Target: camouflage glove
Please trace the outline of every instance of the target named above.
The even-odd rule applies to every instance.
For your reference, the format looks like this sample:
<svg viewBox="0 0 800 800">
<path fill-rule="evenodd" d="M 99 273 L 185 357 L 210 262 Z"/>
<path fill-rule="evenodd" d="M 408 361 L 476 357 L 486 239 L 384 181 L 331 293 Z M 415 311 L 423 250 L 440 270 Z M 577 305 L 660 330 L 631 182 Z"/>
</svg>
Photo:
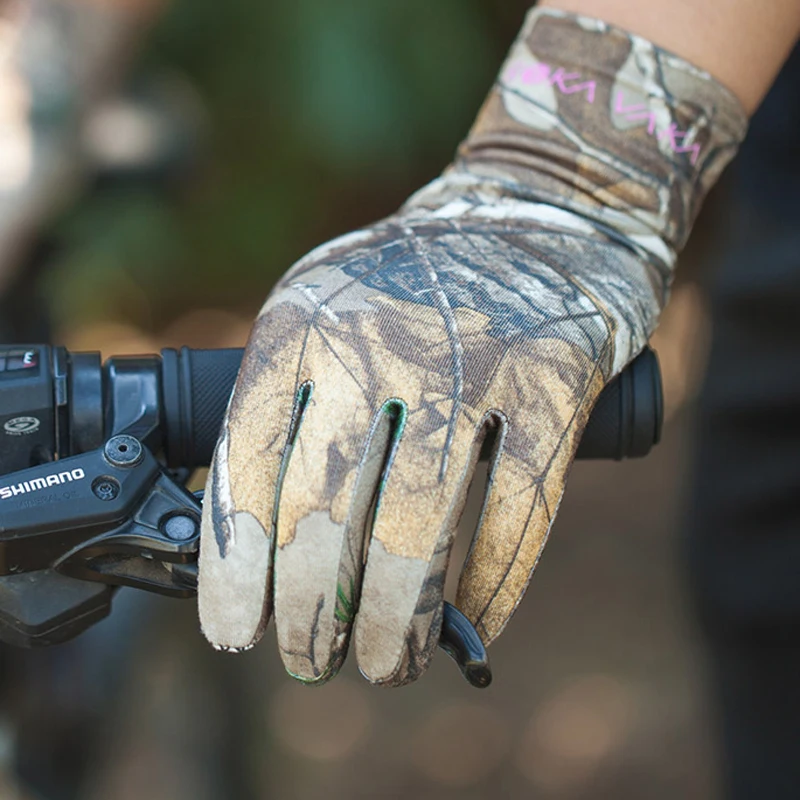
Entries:
<svg viewBox="0 0 800 800">
<path fill-rule="evenodd" d="M 279 647 L 288 672 L 306 682 L 322 681 L 335 674 L 345 655 L 353 623 L 357 661 L 371 682 L 396 686 L 417 678 L 431 660 L 441 626 L 443 585 L 452 539 L 482 442 L 490 430 L 496 437 L 489 486 L 478 530 L 462 573 L 457 601 L 488 644 L 501 632 L 524 592 L 548 534 L 582 430 L 601 388 L 644 346 L 666 300 L 676 251 L 684 243 L 703 197 L 743 137 L 747 122 L 735 98 L 708 75 L 639 38 L 594 20 L 534 10 L 454 165 L 388 219 L 320 247 L 294 266 L 275 289 L 255 324 L 209 477 L 200 558 L 200 618 L 206 637 L 221 649 L 247 649 L 260 638 L 274 606 Z"/>
</svg>

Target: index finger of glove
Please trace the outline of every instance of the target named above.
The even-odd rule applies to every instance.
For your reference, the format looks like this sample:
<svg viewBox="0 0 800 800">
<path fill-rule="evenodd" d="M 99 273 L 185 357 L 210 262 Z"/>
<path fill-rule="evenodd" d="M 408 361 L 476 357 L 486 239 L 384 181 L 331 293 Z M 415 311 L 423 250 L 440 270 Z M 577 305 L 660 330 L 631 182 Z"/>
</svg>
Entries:
<svg viewBox="0 0 800 800">
<path fill-rule="evenodd" d="M 297 370 L 303 347 L 303 337 L 295 334 L 308 323 L 304 311 L 289 303 L 267 307 L 254 325 L 224 424 L 207 483 L 201 530 L 198 599 L 201 627 L 207 639 L 219 649 L 247 649 L 260 639 L 271 613 L 271 568 L 273 544 L 273 519 L 283 462 L 300 406 L 300 390 L 305 379 Z"/>
</svg>

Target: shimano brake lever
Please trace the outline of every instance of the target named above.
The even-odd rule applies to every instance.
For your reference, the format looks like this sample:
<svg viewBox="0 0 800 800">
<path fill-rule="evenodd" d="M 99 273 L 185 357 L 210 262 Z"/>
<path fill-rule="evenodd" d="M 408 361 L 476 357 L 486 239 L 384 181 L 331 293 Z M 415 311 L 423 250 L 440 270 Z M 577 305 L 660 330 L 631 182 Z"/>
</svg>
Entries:
<svg viewBox="0 0 800 800">
<path fill-rule="evenodd" d="M 109 612 L 110 595 L 80 586 L 96 583 L 118 586 L 123 585 L 176 597 L 190 597 L 196 594 L 201 496 L 192 495 L 164 470 L 152 454 L 133 436 L 121 435 L 110 438 L 103 448 L 8 475 L 0 492 L 3 503 L 0 515 L 0 577 L 0 606 L 0 629 L 7 641 L 21 645 L 52 644 L 71 638 Z M 457 664 L 468 683 L 477 687 L 487 687 L 492 679 L 486 651 L 475 629 L 457 609 L 445 602 L 440 646 Z M 37 588 L 58 595 L 36 604 Z"/>
</svg>

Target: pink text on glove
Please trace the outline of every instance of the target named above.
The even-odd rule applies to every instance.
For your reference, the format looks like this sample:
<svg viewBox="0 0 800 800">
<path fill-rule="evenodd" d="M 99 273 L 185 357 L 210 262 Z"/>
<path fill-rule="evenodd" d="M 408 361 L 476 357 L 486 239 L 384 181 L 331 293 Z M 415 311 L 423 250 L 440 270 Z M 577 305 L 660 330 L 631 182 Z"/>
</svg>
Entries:
<svg viewBox="0 0 800 800">
<path fill-rule="evenodd" d="M 543 62 L 532 63 L 520 60 L 510 62 L 501 76 L 502 84 L 508 89 L 513 82 L 531 85 L 546 83 L 555 88 L 561 93 L 567 95 L 585 91 L 587 103 L 594 103 L 597 87 L 596 80 L 585 80 L 578 72 L 568 72 L 561 67 L 555 68 Z M 619 89 L 614 98 L 613 111 L 629 122 L 641 121 L 647 125 L 647 132 L 662 142 L 666 141 L 669 147 L 674 153 L 689 153 L 691 165 L 695 165 L 700 153 L 700 145 L 696 143 L 685 143 L 690 136 L 690 131 L 679 131 L 676 122 L 659 131 L 655 112 L 645 104 L 625 105 L 623 92 Z"/>
</svg>

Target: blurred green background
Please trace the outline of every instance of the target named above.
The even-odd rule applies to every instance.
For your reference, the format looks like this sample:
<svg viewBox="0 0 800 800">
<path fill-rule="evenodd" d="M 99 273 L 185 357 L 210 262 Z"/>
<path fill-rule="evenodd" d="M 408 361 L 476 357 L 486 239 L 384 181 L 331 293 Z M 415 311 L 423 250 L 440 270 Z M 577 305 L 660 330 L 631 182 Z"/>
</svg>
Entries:
<svg viewBox="0 0 800 800">
<path fill-rule="evenodd" d="M 52 273 L 53 313 L 62 331 L 101 321 L 126 322 L 153 333 L 169 327 L 180 315 L 199 306 L 228 307 L 251 315 L 276 278 L 313 245 L 393 211 L 408 194 L 439 173 L 468 129 L 524 13 L 525 3 L 472 0 L 392 3 L 381 0 L 349 0 L 326 5 L 320 0 L 281 1 L 262 4 L 179 0 L 171 4 L 146 40 L 135 70 L 141 75 L 179 74 L 190 82 L 200 97 L 208 123 L 197 166 L 176 191 L 165 193 L 157 186 L 118 186 L 95 191 L 72 209 L 60 228 L 65 246 Z"/>
</svg>

